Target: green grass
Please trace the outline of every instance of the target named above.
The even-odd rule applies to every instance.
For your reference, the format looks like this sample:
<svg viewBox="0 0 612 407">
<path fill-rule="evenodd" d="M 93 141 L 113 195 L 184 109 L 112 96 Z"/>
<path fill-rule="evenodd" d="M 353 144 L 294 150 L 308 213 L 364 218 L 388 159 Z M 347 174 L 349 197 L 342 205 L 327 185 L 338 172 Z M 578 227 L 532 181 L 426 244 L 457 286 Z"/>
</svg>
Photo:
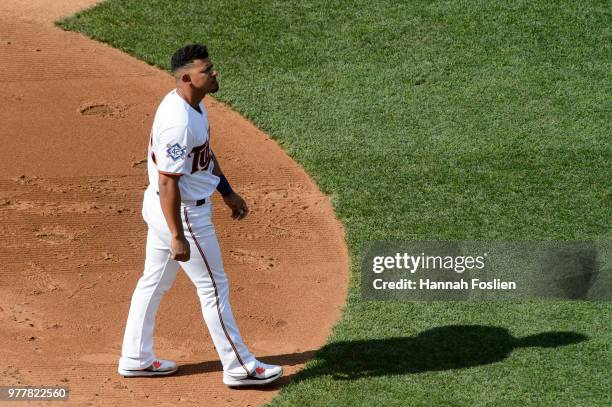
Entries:
<svg viewBox="0 0 612 407">
<path fill-rule="evenodd" d="M 366 240 L 486 239 L 611 239 L 612 99 L 611 7 L 608 1 L 571 2 L 531 1 L 415 1 L 402 3 L 389 1 L 127 1 L 111 0 L 91 10 L 61 21 L 60 26 L 85 33 L 167 70 L 171 53 L 187 42 L 205 42 L 220 73 L 222 91 L 215 95 L 266 131 L 314 177 L 322 191 L 332 196 L 336 213 L 345 225 L 351 257 L 351 289 L 344 314 L 326 345 L 271 405 L 524 406 L 611 406 L 610 302 L 430 303 L 365 302 L 360 298 L 358 268 L 362 245 Z M 551 336 L 537 340 L 519 339 L 548 332 Z"/>
</svg>

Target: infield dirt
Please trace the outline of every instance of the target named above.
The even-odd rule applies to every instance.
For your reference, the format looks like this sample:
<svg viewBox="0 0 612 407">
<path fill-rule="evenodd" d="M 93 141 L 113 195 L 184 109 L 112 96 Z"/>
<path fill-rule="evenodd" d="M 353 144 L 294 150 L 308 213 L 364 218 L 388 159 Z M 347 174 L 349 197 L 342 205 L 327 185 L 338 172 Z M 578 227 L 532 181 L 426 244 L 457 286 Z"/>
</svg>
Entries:
<svg viewBox="0 0 612 407">
<path fill-rule="evenodd" d="M 146 145 L 156 106 L 174 84 L 170 75 L 110 47 L 55 27 L 53 20 L 96 3 L 90 0 L 22 0 L 0 3 L 1 136 L 0 185 L 0 273 L 0 373 L 0 385 L 70 387 L 70 405 L 259 405 L 275 396 L 280 386 L 267 389 L 230 390 L 221 383 L 221 367 L 204 323 L 195 289 L 182 272 L 162 302 L 157 321 L 155 347 L 158 357 L 175 359 L 180 365 L 179 373 L 168 378 L 124 378 L 115 373 L 131 294 L 142 272 L 146 229 L 140 214 L 143 191 L 146 186 Z M 215 222 L 230 282 L 232 306 L 246 344 L 264 362 L 282 364 L 287 372 L 280 385 L 287 382 L 325 341 L 345 302 L 348 279 L 348 257 L 341 224 L 336 220 L 330 203 L 301 168 L 261 131 L 219 102 L 205 98 L 211 122 L 212 145 L 235 188 L 246 198 L 252 213 L 241 223 L 231 220 L 229 211 L 215 195 Z"/>
</svg>

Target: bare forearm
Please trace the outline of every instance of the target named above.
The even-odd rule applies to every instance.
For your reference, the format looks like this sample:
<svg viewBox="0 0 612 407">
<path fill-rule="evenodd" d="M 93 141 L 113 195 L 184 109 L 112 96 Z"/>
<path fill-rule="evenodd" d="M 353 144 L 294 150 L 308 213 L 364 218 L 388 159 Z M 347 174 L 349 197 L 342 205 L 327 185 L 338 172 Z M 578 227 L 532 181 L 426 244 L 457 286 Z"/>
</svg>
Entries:
<svg viewBox="0 0 612 407">
<path fill-rule="evenodd" d="M 178 182 L 178 177 L 164 177 L 160 176 L 159 189 L 161 208 L 173 238 L 182 238 L 184 233 L 180 211 L 181 197 Z"/>
<path fill-rule="evenodd" d="M 213 169 L 213 171 L 212 171 L 214 175 L 220 177 L 222 173 L 222 171 L 218 161 L 214 153 L 212 153 L 212 159 L 214 164 Z"/>
</svg>

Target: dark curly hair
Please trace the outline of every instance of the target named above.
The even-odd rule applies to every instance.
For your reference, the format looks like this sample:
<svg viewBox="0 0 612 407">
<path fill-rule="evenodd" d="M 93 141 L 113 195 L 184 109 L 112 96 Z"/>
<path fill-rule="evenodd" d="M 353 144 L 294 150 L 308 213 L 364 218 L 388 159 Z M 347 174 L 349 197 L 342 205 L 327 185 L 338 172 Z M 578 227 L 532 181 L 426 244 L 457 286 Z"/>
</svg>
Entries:
<svg viewBox="0 0 612 407">
<path fill-rule="evenodd" d="M 208 51 L 206 46 L 201 44 L 190 44 L 178 49 L 173 55 L 171 59 L 171 69 L 174 74 L 178 69 L 187 65 L 191 63 L 197 59 L 203 59 L 208 58 Z"/>
</svg>

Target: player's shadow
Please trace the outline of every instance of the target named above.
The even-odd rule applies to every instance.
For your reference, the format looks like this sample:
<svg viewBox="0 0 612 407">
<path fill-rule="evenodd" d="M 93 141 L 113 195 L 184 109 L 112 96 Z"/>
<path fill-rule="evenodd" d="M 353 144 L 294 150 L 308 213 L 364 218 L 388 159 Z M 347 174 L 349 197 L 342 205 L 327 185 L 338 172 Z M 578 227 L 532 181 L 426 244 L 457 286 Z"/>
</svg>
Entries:
<svg viewBox="0 0 612 407">
<path fill-rule="evenodd" d="M 529 347 L 553 348 L 577 343 L 587 340 L 587 336 L 573 332 L 547 332 L 520 338 L 513 337 L 506 328 L 472 325 L 452 325 L 426 330 L 414 337 L 403 337 L 332 343 L 325 346 L 316 355 L 322 362 L 297 374 L 294 379 L 300 381 L 316 376 L 329 375 L 339 380 L 351 380 L 367 377 L 408 374 L 466 368 L 494 363 L 504 360 L 515 349 Z"/>
<path fill-rule="evenodd" d="M 273 386 L 261 389 L 274 390 L 292 380 L 300 381 L 323 375 L 329 375 L 338 380 L 351 380 L 367 377 L 408 374 L 466 368 L 499 362 L 508 357 L 515 349 L 533 347 L 553 348 L 574 344 L 588 340 L 587 336 L 573 332 L 545 332 L 521 338 L 514 338 L 507 329 L 500 327 L 473 325 L 452 325 L 429 329 L 413 337 L 401 337 L 355 341 L 337 342 L 326 345 L 318 352 L 312 351 L 263 357 L 259 359 L 266 363 L 290 366 L 302 364 L 316 357 L 319 361 L 315 365 L 296 374 L 286 376 Z M 220 361 L 207 361 L 198 363 L 182 365 L 176 375 L 189 375 L 216 371 L 222 372 Z"/>
</svg>

